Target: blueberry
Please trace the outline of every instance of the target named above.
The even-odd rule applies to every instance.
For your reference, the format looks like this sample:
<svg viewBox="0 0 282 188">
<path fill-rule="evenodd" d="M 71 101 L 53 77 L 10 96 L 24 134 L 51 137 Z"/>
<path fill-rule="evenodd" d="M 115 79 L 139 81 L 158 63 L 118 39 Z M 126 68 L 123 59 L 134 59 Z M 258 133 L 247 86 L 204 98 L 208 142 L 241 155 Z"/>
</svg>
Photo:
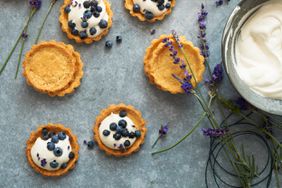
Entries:
<svg viewBox="0 0 282 188">
<path fill-rule="evenodd" d="M 127 124 L 127 122 L 126 121 L 122 119 L 122 120 L 119 121 L 118 124 L 120 127 L 125 128 L 126 128 Z"/>
<path fill-rule="evenodd" d="M 96 11 L 96 8 L 95 7 L 91 7 L 90 10 L 92 13 Z"/>
<path fill-rule="evenodd" d="M 121 133 L 122 136 L 125 137 L 129 136 L 129 133 L 127 129 L 123 129 Z"/>
<path fill-rule="evenodd" d="M 149 20 L 153 19 L 154 18 L 154 14 L 152 12 L 148 11 L 146 11 L 145 14 L 145 18 Z"/>
<path fill-rule="evenodd" d="M 51 138 L 56 134 L 53 132 L 49 132 L 48 137 Z"/>
<path fill-rule="evenodd" d="M 121 117 L 123 117 L 127 116 L 127 112 L 125 110 L 121 110 L 119 113 L 120 118 Z"/>
<path fill-rule="evenodd" d="M 59 165 L 55 160 L 51 162 L 50 165 L 51 168 L 57 168 Z"/>
<path fill-rule="evenodd" d="M 94 141 L 92 141 L 94 140 L 90 141 L 87 143 L 87 147 L 90 149 L 92 149 L 94 146 Z"/>
<path fill-rule="evenodd" d="M 51 140 L 51 142 L 56 143 L 60 142 L 59 141 L 59 139 L 57 135 L 54 135 Z"/>
<path fill-rule="evenodd" d="M 124 146 L 127 147 L 129 147 L 131 143 L 129 142 L 131 141 L 127 140 L 124 142 Z"/>
<path fill-rule="evenodd" d="M 112 48 L 113 44 L 112 41 L 106 41 L 105 46 L 107 48 Z"/>
<path fill-rule="evenodd" d="M 102 12 L 102 7 L 98 6 L 97 5 L 96 9 L 98 12 Z"/>
<path fill-rule="evenodd" d="M 81 22 L 81 27 L 83 28 L 87 28 L 88 27 L 88 23 L 86 21 L 82 21 L 84 22 Z"/>
<path fill-rule="evenodd" d="M 133 7 L 133 11 L 136 12 L 140 12 L 140 6 L 138 4 L 134 4 Z"/>
<path fill-rule="evenodd" d="M 111 123 L 110 126 L 110 130 L 115 131 L 117 128 L 117 124 L 115 123 Z"/>
<path fill-rule="evenodd" d="M 158 4 L 164 4 L 164 1 L 166 0 L 158 0 L 158 2 L 157 0 Z"/>
<path fill-rule="evenodd" d="M 73 29 L 74 27 L 75 29 L 76 24 L 71 21 L 69 21 L 68 24 L 69 27 Z"/>
<path fill-rule="evenodd" d="M 66 138 L 66 134 L 63 132 L 59 132 L 58 135 L 59 140 L 64 140 Z"/>
<path fill-rule="evenodd" d="M 45 128 L 43 128 L 42 131 L 42 136 L 48 135 L 48 130 Z"/>
<path fill-rule="evenodd" d="M 90 19 L 92 15 L 91 11 L 88 10 L 84 12 L 84 18 Z"/>
<path fill-rule="evenodd" d="M 53 151 L 55 148 L 55 144 L 52 142 L 48 142 L 47 144 L 47 148 L 49 151 Z"/>
<path fill-rule="evenodd" d="M 42 139 L 44 140 L 48 140 L 49 139 L 49 135 L 48 134 L 46 135 L 42 135 Z"/>
<path fill-rule="evenodd" d="M 69 155 L 69 159 L 73 159 L 75 156 L 76 155 L 72 152 L 70 152 Z"/>
<path fill-rule="evenodd" d="M 110 131 L 106 130 L 104 130 L 103 133 L 104 136 L 109 136 L 110 135 Z"/>
<path fill-rule="evenodd" d="M 61 166 L 62 169 L 65 169 L 67 167 L 67 163 L 62 163 Z"/>
<path fill-rule="evenodd" d="M 91 35 L 95 35 L 97 31 L 93 26 L 92 29 L 91 27 L 89 31 Z"/>
<path fill-rule="evenodd" d="M 96 19 L 97 18 L 100 16 L 100 13 L 96 12 L 94 12 L 93 15 Z"/>
<path fill-rule="evenodd" d="M 135 134 L 136 138 L 139 138 L 141 136 L 141 132 L 138 130 L 134 132 L 136 133 Z"/>
<path fill-rule="evenodd" d="M 85 1 L 83 4 L 84 8 L 89 8 L 90 6 L 90 1 Z"/>
<path fill-rule="evenodd" d="M 72 35 L 73 35 L 77 36 L 79 33 L 79 31 L 75 29 L 74 29 L 71 31 Z"/>
<path fill-rule="evenodd" d="M 116 132 L 113 136 L 114 139 L 116 140 L 120 140 L 121 138 L 121 134 L 117 133 Z"/>
<path fill-rule="evenodd" d="M 121 133 L 123 129 L 124 128 L 122 128 L 119 126 L 117 126 L 116 133 L 122 134 Z"/>
<path fill-rule="evenodd" d="M 165 7 L 162 3 L 161 5 L 158 5 L 158 9 L 161 11 L 165 9 Z"/>
<path fill-rule="evenodd" d="M 129 138 L 134 138 L 135 137 L 135 133 L 134 132 L 130 132 L 129 134 Z"/>
<path fill-rule="evenodd" d="M 55 156 L 60 157 L 63 153 L 63 151 L 60 147 L 56 147 L 53 152 Z"/>
<path fill-rule="evenodd" d="M 66 14 L 67 12 L 67 14 L 70 13 L 71 9 L 70 6 L 66 6 L 64 10 Z"/>
<path fill-rule="evenodd" d="M 108 22 L 106 20 L 102 19 L 101 19 L 99 23 L 99 27 L 102 28 L 107 28 L 108 24 Z"/>
<path fill-rule="evenodd" d="M 98 3 L 97 1 L 91 1 L 90 4 L 91 7 L 97 7 Z"/>
<path fill-rule="evenodd" d="M 168 2 L 165 6 L 165 8 L 169 9 L 170 7 L 171 9 L 171 4 L 169 3 Z"/>
<path fill-rule="evenodd" d="M 83 39 L 87 38 L 87 34 L 86 31 L 83 31 L 79 32 L 79 35 L 81 39 Z"/>
</svg>

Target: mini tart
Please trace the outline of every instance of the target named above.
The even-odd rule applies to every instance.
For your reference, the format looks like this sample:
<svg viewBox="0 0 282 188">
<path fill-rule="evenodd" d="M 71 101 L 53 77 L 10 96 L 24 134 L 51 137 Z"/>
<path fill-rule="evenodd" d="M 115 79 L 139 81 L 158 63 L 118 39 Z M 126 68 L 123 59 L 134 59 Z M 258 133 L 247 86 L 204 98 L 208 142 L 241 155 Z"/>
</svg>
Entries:
<svg viewBox="0 0 282 188">
<path fill-rule="evenodd" d="M 83 64 L 79 54 L 74 49 L 71 45 L 67 45 L 61 42 L 51 41 L 46 42 L 42 42 L 39 44 L 33 46 L 30 51 L 26 54 L 25 59 L 23 63 L 23 70 L 24 68 L 23 76 L 26 78 L 27 84 L 31 86 L 36 90 L 42 93 L 46 93 L 51 96 L 63 96 L 66 94 L 72 93 L 80 84 L 80 81 L 83 75 Z"/>
<path fill-rule="evenodd" d="M 132 0 L 125 0 L 125 8 L 129 10 L 131 15 L 134 17 L 136 17 L 141 21 L 146 21 L 150 23 L 157 22 L 155 21 L 160 21 L 164 19 L 166 15 L 168 15 L 172 12 L 172 8 L 175 6 L 176 2 L 176 0 L 170 0 L 170 8 L 169 8 L 162 14 L 158 16 L 153 16 L 155 17 L 151 19 L 147 19 L 143 13 L 139 12 L 135 12 L 133 8 L 134 4 L 134 1 Z"/>
<path fill-rule="evenodd" d="M 94 37 L 87 37 L 83 39 L 76 35 L 73 35 L 68 25 L 68 15 L 65 11 L 65 8 L 69 6 L 72 2 L 74 0 L 64 0 L 64 4 L 61 6 L 60 10 L 60 14 L 59 21 L 61 24 L 62 31 L 66 33 L 68 38 L 70 39 L 74 39 L 77 43 L 83 43 L 90 44 L 96 41 L 98 41 L 102 39 L 105 35 L 107 35 L 112 25 L 112 22 L 113 12 L 112 12 L 110 3 L 106 0 L 103 0 L 105 4 L 106 10 L 107 13 L 109 17 L 107 21 L 108 21 L 108 26 L 98 35 Z M 83 6 L 82 4 L 81 6 Z"/>
<path fill-rule="evenodd" d="M 77 138 L 72 132 L 69 128 L 65 128 L 63 125 L 59 124 L 54 124 L 48 123 L 50 124 L 40 126 L 35 132 L 32 132 L 29 138 L 26 143 L 26 155 L 28 162 L 33 169 L 44 176 L 51 176 L 55 177 L 56 176 L 60 176 L 64 175 L 74 168 L 77 161 L 78 161 L 79 155 L 79 147 L 78 143 Z M 36 165 L 31 156 L 31 151 L 32 147 L 37 139 L 37 138 L 42 137 L 42 130 L 45 128 L 49 131 L 56 133 L 63 131 L 64 132 L 69 136 L 70 143 L 72 148 L 72 152 L 74 153 L 74 157 L 68 161 L 66 168 L 61 168 L 57 170 L 53 171 L 49 171 L 40 167 Z"/>
<path fill-rule="evenodd" d="M 119 104 L 117 105 L 111 105 L 107 108 L 101 111 L 100 115 L 98 116 L 97 116 L 95 124 L 93 128 L 94 135 L 94 139 L 97 143 L 100 149 L 106 152 L 106 154 L 111 155 L 118 157 L 122 157 L 131 155 L 132 153 L 137 152 L 140 148 L 140 146 L 144 143 L 147 130 L 145 126 L 146 123 L 142 116 L 141 112 L 137 110 L 132 106 L 130 106 L 123 104 Z M 115 150 L 106 146 L 102 141 L 99 133 L 99 129 L 103 120 L 113 113 L 118 114 L 122 111 L 126 111 L 127 115 L 125 116 L 131 119 L 134 124 L 137 130 L 141 133 L 140 137 L 136 138 L 135 142 L 128 148 L 124 150 Z"/>
<path fill-rule="evenodd" d="M 184 75 L 183 70 L 180 69 L 179 65 L 174 64 L 171 56 L 169 50 L 162 41 L 166 38 L 169 38 L 172 43 L 177 50 L 178 46 L 172 35 L 161 35 L 159 39 L 156 39 L 152 41 L 150 46 L 146 49 L 146 53 L 144 59 L 144 71 L 150 82 L 155 85 L 161 90 L 171 92 L 169 93 L 175 94 L 184 93 L 183 89 L 181 88 L 181 84 L 176 79 L 172 77 L 172 73 L 183 79 Z M 203 74 L 205 70 L 204 61 L 204 57 L 200 54 L 200 50 L 196 47 L 194 47 L 193 43 L 186 40 L 184 36 L 181 36 L 180 39 L 182 45 L 189 59 L 190 65 L 196 78 L 198 84 L 203 80 Z M 178 57 L 184 60 L 184 57 L 180 50 L 178 50 Z M 191 81 L 193 86 L 196 86 L 195 80 L 192 77 Z"/>
</svg>

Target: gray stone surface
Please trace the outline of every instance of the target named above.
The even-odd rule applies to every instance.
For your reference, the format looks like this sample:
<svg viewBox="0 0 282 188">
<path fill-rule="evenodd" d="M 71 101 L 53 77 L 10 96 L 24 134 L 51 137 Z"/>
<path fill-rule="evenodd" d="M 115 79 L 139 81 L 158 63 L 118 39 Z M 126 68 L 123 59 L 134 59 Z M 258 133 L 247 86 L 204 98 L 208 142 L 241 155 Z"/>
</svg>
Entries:
<svg viewBox="0 0 282 188">
<path fill-rule="evenodd" d="M 14 76 L 17 60 L 18 49 L 11 59 L 4 73 L 0 78 L 0 141 L 1 145 L 0 166 L 0 187 L 108 187 L 132 187 L 137 188 L 160 187 L 186 187 L 193 188 L 204 187 L 204 172 L 208 151 L 208 142 L 198 130 L 189 138 L 175 149 L 165 154 L 152 157 L 150 153 L 152 144 L 157 137 L 160 124 L 167 122 L 171 123 L 169 135 L 158 144 L 156 148 L 172 144 L 191 127 L 201 112 L 201 108 L 193 98 L 182 95 L 172 95 L 161 91 L 150 85 L 143 73 L 143 58 L 145 50 L 151 40 L 164 33 L 169 33 L 171 29 L 175 29 L 197 45 L 197 27 L 196 22 L 197 12 L 202 1 L 196 0 L 179 0 L 171 15 L 161 22 L 154 24 L 145 24 L 130 16 L 123 6 L 123 0 L 110 0 L 114 14 L 113 26 L 108 36 L 99 42 L 91 45 L 81 45 L 67 39 L 65 35 L 61 30 L 58 21 L 58 11 L 62 1 L 57 2 L 47 22 L 41 38 L 43 40 L 55 40 L 73 44 L 76 50 L 80 52 L 85 65 L 85 74 L 81 86 L 74 94 L 61 98 L 52 98 L 38 93 L 28 86 L 22 76 L 15 80 Z M 119 159 L 107 156 L 97 147 L 93 150 L 89 150 L 82 144 L 84 139 L 88 140 L 93 137 L 91 131 L 95 118 L 101 110 L 111 104 L 121 102 L 133 105 L 142 112 L 148 123 L 148 133 L 145 144 L 139 152 L 127 158 Z M 81 146 L 79 162 L 74 170 L 66 176 L 58 178 L 46 178 L 34 172 L 28 165 L 25 155 L 25 143 L 31 131 L 36 129 L 39 124 L 45 124 L 49 122 L 59 122 L 71 128 L 78 137 Z M 28 13 L 27 1 L 17 0 L 0 0 L 0 29 L 1 33 L 0 46 L 0 58 L 2 63 L 11 48 Z M 213 0 L 205 0 L 209 12 L 208 35 L 211 52 L 211 62 L 215 64 L 221 61 L 220 48 L 220 40 L 223 28 L 228 16 L 239 0 L 234 0 L 227 6 L 216 8 Z M 31 23 L 29 31 L 30 36 L 26 44 L 25 53 L 34 42 L 36 33 L 49 4 L 48 0 L 43 0 L 43 6 Z M 105 40 L 115 40 L 115 35 L 122 35 L 124 41 L 119 45 L 114 44 L 113 50 L 104 50 Z M 226 78 L 222 89 L 226 96 L 232 97 L 237 95 Z M 156 34 L 151 36 L 149 31 L 156 28 Z"/>
</svg>

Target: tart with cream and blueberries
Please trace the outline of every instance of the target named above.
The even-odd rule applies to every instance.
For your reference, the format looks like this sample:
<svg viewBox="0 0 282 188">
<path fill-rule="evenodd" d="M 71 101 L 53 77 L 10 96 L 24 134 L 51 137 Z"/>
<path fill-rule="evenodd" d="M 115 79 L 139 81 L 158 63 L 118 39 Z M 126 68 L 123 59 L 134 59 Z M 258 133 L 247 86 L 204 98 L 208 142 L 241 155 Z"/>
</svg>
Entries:
<svg viewBox="0 0 282 188">
<path fill-rule="evenodd" d="M 60 124 L 48 124 L 40 127 L 34 132 L 32 132 L 27 142 L 26 151 L 27 160 L 33 169 L 37 172 L 45 176 L 60 176 L 65 174 L 69 171 L 74 168 L 79 156 L 79 146 L 77 142 L 77 137 L 72 133 L 70 129 L 66 128 Z"/>
<path fill-rule="evenodd" d="M 46 41 L 33 46 L 30 51 L 26 55 L 23 64 L 23 76 L 26 78 L 27 84 L 31 86 L 36 90 L 42 93 L 46 93 L 51 96 L 63 96 L 67 94 L 71 93 L 80 85 L 80 81 L 83 75 L 83 64 L 79 53 L 75 51 L 71 45 L 67 45 L 61 42 L 51 41 Z"/>
<path fill-rule="evenodd" d="M 98 145 L 100 149 L 105 151 L 107 154 L 119 157 L 127 156 L 139 150 L 140 146 L 144 143 L 144 141 L 147 130 L 145 126 L 145 122 L 142 117 L 141 113 L 132 106 L 128 106 L 124 104 L 120 104 L 116 105 L 112 105 L 107 108 L 103 110 L 97 118 L 93 129 L 94 133 L 94 138 Z"/>
<path fill-rule="evenodd" d="M 173 63 L 170 54 L 169 48 L 165 46 L 164 39 L 172 41 L 173 46 L 177 49 L 178 47 L 177 43 L 174 39 L 172 35 L 161 35 L 159 38 L 152 41 L 150 46 L 146 49 L 146 53 L 144 59 L 144 70 L 145 74 L 149 79 L 150 83 L 155 84 L 160 90 L 171 92 L 169 93 L 175 94 L 184 93 L 184 91 L 181 87 L 181 84 L 172 76 L 173 74 L 182 79 L 185 77 L 183 70 L 181 70 L 177 64 Z M 193 86 L 195 87 L 197 83 L 201 82 L 203 78 L 203 74 L 205 70 L 204 62 L 204 58 L 201 54 L 199 48 L 195 47 L 192 42 L 186 40 L 186 39 L 183 35 L 179 39 L 183 47 L 183 48 L 189 59 L 190 66 L 195 76 L 197 82 L 196 84 L 194 79 L 191 80 Z M 184 56 L 179 49 L 178 57 L 184 60 Z"/>
<path fill-rule="evenodd" d="M 143 21 L 154 22 L 159 20 L 163 20 L 165 16 L 171 13 L 173 7 L 175 6 L 176 0 L 125 0 L 125 8 L 129 10 L 131 15 L 138 18 L 139 20 Z"/>
<path fill-rule="evenodd" d="M 89 44 L 95 41 L 98 41 L 109 32 L 109 30 L 112 25 L 112 18 L 113 14 L 108 1 L 106 0 L 64 0 L 64 3 L 60 11 L 60 17 L 59 19 L 61 24 L 62 30 L 66 33 L 68 38 L 73 39 L 79 43 L 83 42 Z"/>
</svg>

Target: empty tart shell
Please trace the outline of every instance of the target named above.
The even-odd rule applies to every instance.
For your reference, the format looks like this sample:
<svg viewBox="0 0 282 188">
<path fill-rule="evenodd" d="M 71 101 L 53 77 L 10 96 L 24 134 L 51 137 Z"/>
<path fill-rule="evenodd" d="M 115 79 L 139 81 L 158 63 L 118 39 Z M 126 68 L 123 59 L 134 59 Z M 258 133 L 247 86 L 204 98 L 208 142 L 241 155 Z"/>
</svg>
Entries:
<svg viewBox="0 0 282 188">
<path fill-rule="evenodd" d="M 56 176 L 60 176 L 64 175 L 74 168 L 79 157 L 79 147 L 78 143 L 77 138 L 72 132 L 69 128 L 65 128 L 63 125 L 59 124 L 54 124 L 48 123 L 50 124 L 40 126 L 37 130 L 31 133 L 29 138 L 26 143 L 26 155 L 28 162 L 33 169 L 44 176 L 54 177 Z M 65 132 L 69 137 L 70 138 L 70 142 L 72 149 L 73 154 L 74 152 L 74 158 L 70 159 L 66 168 L 62 169 L 62 168 L 55 171 L 49 171 L 45 169 L 38 167 L 33 161 L 31 155 L 31 149 L 38 137 L 41 137 L 43 128 L 48 128 L 46 129 L 51 130 L 55 133 L 57 133 L 61 131 Z"/>
<path fill-rule="evenodd" d="M 146 126 L 145 128 L 146 123 L 142 116 L 141 112 L 137 110 L 132 106 L 123 104 L 120 104 L 116 105 L 111 105 L 107 108 L 101 111 L 100 115 L 97 116 L 96 121 L 93 128 L 94 135 L 94 139 L 97 143 L 100 149 L 106 152 L 106 154 L 111 155 L 118 157 L 123 157 L 128 156 L 135 152 L 137 152 L 140 148 L 140 146 L 144 143 L 147 130 Z M 134 144 L 130 147 L 125 150 L 126 151 L 115 150 L 108 147 L 103 144 L 100 138 L 99 133 L 99 128 L 103 120 L 112 113 L 114 113 L 118 114 L 121 110 L 123 110 L 127 111 L 127 115 L 133 122 L 137 130 L 141 131 L 141 136 L 135 140 Z"/>
<path fill-rule="evenodd" d="M 80 57 L 79 53 L 75 52 L 71 45 L 67 45 L 61 42 L 51 41 L 47 41 L 33 46 L 30 51 L 26 55 L 23 64 L 23 76 L 26 78 L 27 84 L 31 86 L 36 90 L 42 93 L 46 93 L 51 96 L 63 96 L 66 94 L 71 93 L 80 85 L 80 81 L 83 75 L 83 64 Z"/>
<path fill-rule="evenodd" d="M 161 90 L 169 92 L 173 94 L 185 93 L 181 86 L 180 82 L 175 79 L 172 75 L 173 73 L 177 76 L 182 79 L 185 77 L 183 70 L 180 69 L 179 64 L 174 64 L 169 50 L 162 41 L 166 38 L 173 42 L 173 45 L 177 50 L 178 46 L 172 35 L 161 35 L 160 38 L 156 39 L 152 41 L 150 46 L 146 49 L 146 53 L 144 59 L 144 71 L 150 82 L 155 85 Z M 199 48 L 194 47 L 193 43 L 186 40 L 184 36 L 181 36 L 180 39 L 181 43 L 183 46 L 185 53 L 189 60 L 189 64 L 195 76 L 197 83 L 192 77 L 191 82 L 194 87 L 203 80 L 203 74 L 205 70 L 204 62 L 204 58 L 201 54 Z M 178 58 L 185 60 L 184 56 L 180 50 L 178 50 Z"/>
<path fill-rule="evenodd" d="M 153 19 L 149 20 L 145 18 L 144 14 L 143 14 L 139 12 L 137 13 L 133 11 L 133 9 L 134 1 L 132 0 L 125 0 L 125 8 L 129 10 L 131 15 L 134 17 L 136 17 L 141 21 L 146 21 L 150 23 L 157 22 L 155 21 L 160 21 L 164 19 L 166 15 L 168 15 L 172 12 L 172 8 L 175 6 L 176 2 L 176 0 L 171 0 L 171 7 L 168 9 L 162 14 L 158 16 L 155 16 Z"/>
<path fill-rule="evenodd" d="M 61 24 L 62 31 L 66 33 L 68 38 L 71 39 L 75 40 L 78 43 L 83 43 L 90 44 L 96 41 L 98 41 L 102 39 L 105 35 L 107 35 L 112 25 L 112 22 L 113 12 L 112 12 L 110 3 L 106 0 L 103 0 L 105 4 L 106 8 L 106 11 L 109 17 L 108 22 L 108 27 L 105 29 L 98 35 L 94 37 L 88 37 L 84 39 L 82 39 L 78 36 L 73 35 L 70 30 L 68 26 L 68 14 L 64 11 L 67 6 L 73 1 L 71 0 L 64 0 L 64 4 L 61 6 L 60 10 L 60 14 L 59 21 Z"/>
</svg>

